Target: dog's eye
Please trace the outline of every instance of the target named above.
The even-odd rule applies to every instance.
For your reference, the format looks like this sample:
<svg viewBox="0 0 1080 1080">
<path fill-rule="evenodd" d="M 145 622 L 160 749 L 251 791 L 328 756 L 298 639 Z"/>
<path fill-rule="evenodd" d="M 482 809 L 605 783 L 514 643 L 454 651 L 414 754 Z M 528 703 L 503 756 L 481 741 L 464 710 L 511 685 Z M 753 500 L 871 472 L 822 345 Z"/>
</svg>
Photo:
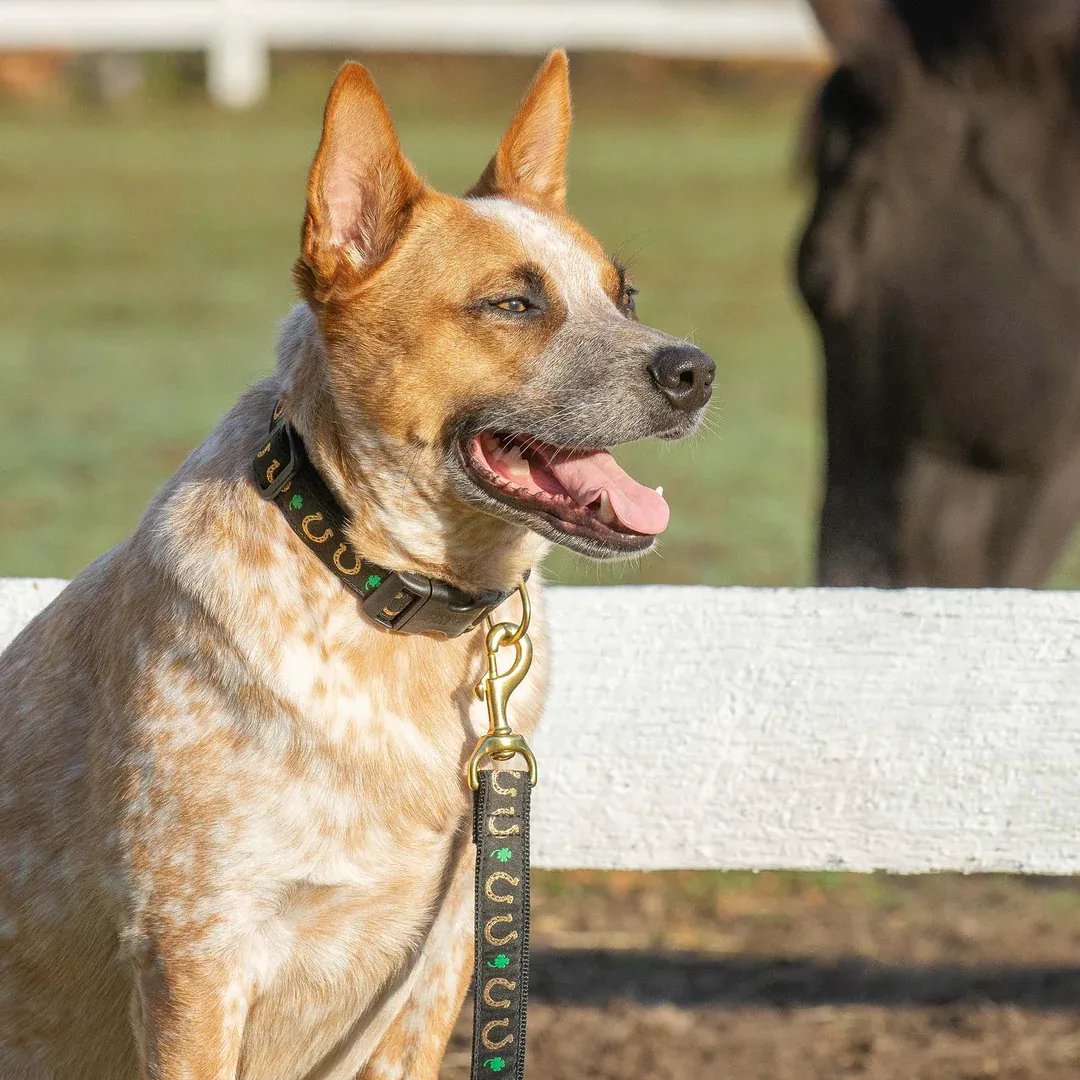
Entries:
<svg viewBox="0 0 1080 1080">
<path fill-rule="evenodd" d="M 532 306 L 526 298 L 518 297 L 509 297 L 496 302 L 495 305 L 500 310 L 515 314 L 522 314 L 528 311 Z"/>
<path fill-rule="evenodd" d="M 496 296 L 479 301 L 479 306 L 493 313 L 497 312 L 500 318 L 509 315 L 525 320 L 530 320 L 543 315 L 546 311 L 546 302 L 542 296 L 531 297 L 520 295 Z"/>
<path fill-rule="evenodd" d="M 622 306 L 627 312 L 634 312 L 636 309 L 636 304 L 634 298 L 638 291 L 637 289 L 628 286 L 624 289 L 621 300 Z"/>
</svg>

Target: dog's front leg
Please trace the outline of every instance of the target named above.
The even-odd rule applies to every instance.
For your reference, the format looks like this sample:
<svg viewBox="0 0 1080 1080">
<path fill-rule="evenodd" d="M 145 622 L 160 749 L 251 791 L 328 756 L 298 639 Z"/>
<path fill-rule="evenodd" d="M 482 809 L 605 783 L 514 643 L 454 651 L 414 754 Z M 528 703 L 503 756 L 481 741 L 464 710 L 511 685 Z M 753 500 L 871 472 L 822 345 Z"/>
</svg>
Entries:
<svg viewBox="0 0 1080 1080">
<path fill-rule="evenodd" d="M 251 984 L 218 958 L 211 959 L 189 945 L 173 950 L 156 946 L 141 950 L 135 964 L 133 1019 L 141 1064 L 140 1080 L 236 1080 L 244 1028 L 250 1002 Z"/>
<path fill-rule="evenodd" d="M 466 845 L 442 906 L 429 934 L 417 965 L 411 994 L 385 1033 L 356 1080 L 437 1080 L 443 1056 L 463 1003 L 473 965 L 473 868 L 475 853 L 472 845 Z"/>
</svg>

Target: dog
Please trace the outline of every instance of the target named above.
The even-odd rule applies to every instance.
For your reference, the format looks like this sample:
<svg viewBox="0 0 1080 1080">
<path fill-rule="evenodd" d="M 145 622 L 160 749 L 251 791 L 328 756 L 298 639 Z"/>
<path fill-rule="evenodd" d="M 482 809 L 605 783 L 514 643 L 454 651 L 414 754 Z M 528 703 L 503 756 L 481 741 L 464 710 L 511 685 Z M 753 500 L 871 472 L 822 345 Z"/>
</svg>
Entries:
<svg viewBox="0 0 1080 1080">
<path fill-rule="evenodd" d="M 433 191 L 404 158 L 384 103 L 364 67 L 346 64 L 331 90 L 310 178 L 295 277 L 302 299 L 283 325 L 275 374 L 248 390 L 156 496 L 132 536 L 84 570 L 0 657 L 0 1068 L 2 1080 L 434 1080 L 470 978 L 472 917 L 469 794 L 462 769 L 487 717 L 472 688 L 484 671 L 484 631 L 417 633 L 380 624 L 351 574 L 370 562 L 452 597 L 489 597 L 516 619 L 514 591 L 553 541 L 597 559 L 647 552 L 669 520 L 663 496 L 629 478 L 603 448 L 651 436 L 674 440 L 695 430 L 708 399 L 715 366 L 700 349 L 637 322 L 628 275 L 563 208 L 570 107 L 567 57 L 560 50 L 547 57 L 478 183 L 460 199 Z M 286 430 L 343 514 L 332 526 L 297 508 L 273 443 Z M 541 581 L 531 576 L 538 666 L 514 699 L 515 727 L 528 735 L 539 718 L 544 683 Z"/>
</svg>

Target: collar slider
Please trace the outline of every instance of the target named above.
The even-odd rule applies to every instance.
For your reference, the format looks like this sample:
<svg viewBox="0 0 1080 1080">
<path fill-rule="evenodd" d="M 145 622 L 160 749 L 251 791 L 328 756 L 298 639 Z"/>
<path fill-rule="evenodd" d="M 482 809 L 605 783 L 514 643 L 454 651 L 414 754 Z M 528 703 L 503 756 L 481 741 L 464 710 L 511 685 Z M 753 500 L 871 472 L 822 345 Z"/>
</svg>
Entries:
<svg viewBox="0 0 1080 1080">
<path fill-rule="evenodd" d="M 272 426 L 265 449 L 256 457 L 255 464 L 256 485 L 262 498 L 272 502 L 291 481 L 300 467 L 301 462 L 292 427 L 283 414 Z M 279 462 L 278 454 L 287 459 L 283 462 Z"/>
</svg>

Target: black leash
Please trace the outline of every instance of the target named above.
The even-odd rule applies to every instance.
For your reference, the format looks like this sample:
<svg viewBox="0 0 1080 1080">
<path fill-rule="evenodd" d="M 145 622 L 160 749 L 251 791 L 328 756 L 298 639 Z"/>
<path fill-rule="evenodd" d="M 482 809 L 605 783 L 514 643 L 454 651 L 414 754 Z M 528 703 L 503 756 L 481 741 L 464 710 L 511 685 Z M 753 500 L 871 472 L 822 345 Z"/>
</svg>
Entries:
<svg viewBox="0 0 1080 1080">
<path fill-rule="evenodd" d="M 529 847 L 530 836 L 529 819 L 531 791 L 537 780 L 536 758 L 522 736 L 512 731 L 505 716 L 509 698 L 528 673 L 532 659 L 532 645 L 528 633 L 532 607 L 524 584 L 519 589 L 522 611 L 520 624 L 489 622 L 485 643 L 488 669 L 474 690 L 487 704 L 489 732 L 477 742 L 467 766 L 468 783 L 474 792 L 473 838 L 476 846 L 474 1023 L 471 1079 L 478 1080 L 496 1074 L 522 1080 L 524 1073 L 529 964 L 530 870 Z M 488 756 L 496 762 L 509 760 L 520 754 L 528 764 L 528 772 L 479 768 Z M 508 647 L 514 650 L 514 660 L 505 672 L 498 672 L 498 650 Z"/>
<path fill-rule="evenodd" d="M 466 774 L 474 795 L 473 839 L 476 846 L 475 924 L 475 994 L 471 1080 L 483 1080 L 495 1075 L 524 1080 L 528 988 L 530 894 L 529 821 L 531 788 L 537 781 L 536 760 L 523 737 L 510 729 L 505 710 L 511 694 L 528 673 L 533 653 L 528 632 L 531 610 L 524 582 L 517 588 L 523 608 L 520 624 L 492 623 L 490 613 L 511 596 L 514 590 L 471 596 L 442 581 L 411 572 L 388 570 L 360 556 L 345 538 L 348 517 L 309 459 L 302 440 L 277 404 L 266 444 L 256 453 L 253 464 L 254 483 L 264 499 L 275 502 L 300 540 L 360 599 L 365 613 L 383 628 L 409 633 L 436 632 L 452 638 L 476 628 L 487 616 L 488 630 L 485 640 L 487 671 L 474 690 L 487 704 L 490 731 L 475 746 Z M 528 764 L 528 772 L 480 769 L 483 760 L 507 761 L 520 754 Z M 506 672 L 498 671 L 498 652 L 503 647 L 514 648 L 514 661 Z"/>
<path fill-rule="evenodd" d="M 472 1080 L 483 1080 L 496 1074 L 517 1080 L 524 1080 L 529 962 L 530 877 L 529 842 L 530 777 L 526 772 L 483 770 L 474 799 L 474 839 L 476 846 L 476 877 L 475 896 L 476 940 Z"/>
</svg>

